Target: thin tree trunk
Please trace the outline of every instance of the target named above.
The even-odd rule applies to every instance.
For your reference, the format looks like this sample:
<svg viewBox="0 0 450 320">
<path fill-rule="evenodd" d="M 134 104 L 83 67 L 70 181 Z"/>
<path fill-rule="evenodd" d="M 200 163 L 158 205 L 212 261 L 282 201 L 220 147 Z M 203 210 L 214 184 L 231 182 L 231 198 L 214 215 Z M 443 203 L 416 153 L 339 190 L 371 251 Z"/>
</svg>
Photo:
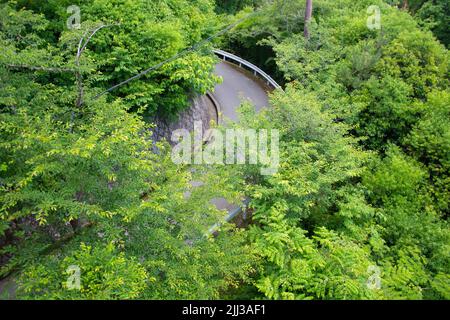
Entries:
<svg viewBox="0 0 450 320">
<path fill-rule="evenodd" d="M 409 8 L 408 0 L 404 0 L 403 3 L 402 9 L 406 10 L 410 9 Z"/>
<path fill-rule="evenodd" d="M 309 25 L 311 21 L 312 16 L 313 0 L 306 0 L 305 20 L 304 23 L 304 37 L 307 39 L 311 38 L 310 37 Z"/>
</svg>

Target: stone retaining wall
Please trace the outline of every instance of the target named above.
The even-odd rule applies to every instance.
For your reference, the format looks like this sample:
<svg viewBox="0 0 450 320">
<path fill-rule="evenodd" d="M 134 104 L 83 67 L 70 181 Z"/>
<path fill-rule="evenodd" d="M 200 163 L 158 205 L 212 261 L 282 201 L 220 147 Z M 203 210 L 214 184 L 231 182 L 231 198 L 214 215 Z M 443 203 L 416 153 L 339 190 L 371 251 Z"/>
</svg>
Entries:
<svg viewBox="0 0 450 320">
<path fill-rule="evenodd" d="M 213 120 L 216 124 L 218 120 L 218 116 L 216 108 L 211 99 L 206 95 L 197 95 L 191 99 L 191 107 L 180 113 L 178 120 L 169 123 L 167 120 L 159 118 L 153 119 L 156 126 L 153 130 L 153 138 L 157 141 L 164 139 L 168 141 L 169 143 L 174 144 L 171 140 L 172 132 L 177 129 L 186 129 L 191 132 L 194 128 L 194 122 L 198 121 L 202 122 L 203 133 L 210 128 L 211 123 Z"/>
</svg>

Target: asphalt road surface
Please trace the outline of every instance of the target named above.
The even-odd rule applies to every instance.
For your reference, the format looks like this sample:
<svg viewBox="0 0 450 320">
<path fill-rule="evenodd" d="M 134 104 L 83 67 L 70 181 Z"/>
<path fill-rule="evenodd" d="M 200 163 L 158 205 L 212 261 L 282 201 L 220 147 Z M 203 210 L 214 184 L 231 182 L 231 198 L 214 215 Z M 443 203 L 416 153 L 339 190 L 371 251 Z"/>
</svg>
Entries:
<svg viewBox="0 0 450 320">
<path fill-rule="evenodd" d="M 238 120 L 236 109 L 241 105 L 242 101 L 249 100 L 255 107 L 258 111 L 263 108 L 269 106 L 267 91 L 270 90 L 263 81 L 253 76 L 253 74 L 230 63 L 223 61 L 215 66 L 215 74 L 223 78 L 223 83 L 216 85 L 213 95 L 216 100 L 220 105 L 223 118 L 234 121 Z"/>
<path fill-rule="evenodd" d="M 212 94 L 216 101 L 220 106 L 223 120 L 238 121 L 238 114 L 236 110 L 244 100 L 250 101 L 257 111 L 269 106 L 268 95 L 269 87 L 261 80 L 256 77 L 250 72 L 228 62 L 223 61 L 215 66 L 215 75 L 222 77 L 223 83 L 216 85 L 214 92 Z M 229 212 L 239 207 L 229 203 L 224 198 L 216 198 L 211 201 L 219 210 L 227 210 Z"/>
</svg>

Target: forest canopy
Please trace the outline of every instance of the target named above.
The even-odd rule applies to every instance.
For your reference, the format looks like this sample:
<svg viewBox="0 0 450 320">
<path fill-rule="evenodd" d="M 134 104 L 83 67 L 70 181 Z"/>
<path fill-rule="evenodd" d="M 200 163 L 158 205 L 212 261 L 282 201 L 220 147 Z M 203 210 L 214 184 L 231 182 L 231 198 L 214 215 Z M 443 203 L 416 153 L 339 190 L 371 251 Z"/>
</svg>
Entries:
<svg viewBox="0 0 450 320">
<path fill-rule="evenodd" d="M 448 1 L 316 0 L 231 1 L 194 0 L 51 0 L 47 1 L 1 0 L 0 13 L 0 279 L 14 281 L 16 298 L 26 299 L 450 299 L 450 120 Z M 257 112 L 250 102 L 242 102 L 234 129 L 278 129 L 279 135 L 280 168 L 274 175 L 262 175 L 256 165 L 178 165 L 171 160 L 171 145 L 152 137 L 155 115 L 174 120 L 189 107 L 193 96 L 210 93 L 221 80 L 212 73 L 218 61 L 210 49 L 221 48 L 250 61 L 270 74 L 284 87 L 269 94 L 270 107 Z M 210 203 L 214 197 L 223 197 L 235 205 L 249 198 L 247 213 L 252 216 L 248 224 L 222 223 L 219 232 L 208 234 L 207 230 L 227 215 Z M 67 28 L 71 5 L 79 7 L 82 19 L 78 28 Z M 369 6 L 377 6 L 381 19 L 379 28 L 368 28 Z M 160 63 L 158 68 L 106 93 L 110 88 Z M 75 271 L 82 274 L 77 291 L 67 286 Z M 234 22 L 240 22 L 215 39 L 209 38 Z M 200 178 L 204 184 L 198 188 L 191 183 Z M 308 3 L 313 5 L 311 17 L 306 14 Z"/>
</svg>

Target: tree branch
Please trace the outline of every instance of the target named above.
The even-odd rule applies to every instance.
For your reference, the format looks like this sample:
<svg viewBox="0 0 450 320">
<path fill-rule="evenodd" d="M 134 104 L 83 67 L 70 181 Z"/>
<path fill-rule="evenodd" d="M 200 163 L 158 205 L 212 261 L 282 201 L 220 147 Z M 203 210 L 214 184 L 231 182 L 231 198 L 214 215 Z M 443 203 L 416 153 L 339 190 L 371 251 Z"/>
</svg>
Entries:
<svg viewBox="0 0 450 320">
<path fill-rule="evenodd" d="M 306 0 L 306 6 L 304 24 L 304 37 L 307 39 L 311 38 L 310 37 L 309 25 L 311 21 L 312 16 L 313 4 L 313 0 Z"/>
<path fill-rule="evenodd" d="M 78 96 L 76 101 L 76 105 L 79 109 L 83 103 L 84 92 L 83 81 L 81 73 L 79 70 L 80 66 L 80 59 L 82 54 L 86 48 L 88 44 L 94 35 L 100 30 L 107 27 L 115 26 L 119 25 L 120 24 L 113 24 L 105 25 L 103 24 L 94 29 L 86 40 L 85 42 L 84 40 L 89 31 L 86 31 L 79 41 L 76 58 L 75 59 L 75 63 L 77 67 L 77 71 L 75 72 L 77 81 L 78 92 Z"/>
<path fill-rule="evenodd" d="M 15 69 L 27 69 L 35 71 L 44 71 L 54 73 L 73 73 L 77 71 L 74 69 L 67 68 L 47 67 L 39 66 L 23 65 L 6 64 L 8 65 L 4 65 L 8 68 Z"/>
</svg>

